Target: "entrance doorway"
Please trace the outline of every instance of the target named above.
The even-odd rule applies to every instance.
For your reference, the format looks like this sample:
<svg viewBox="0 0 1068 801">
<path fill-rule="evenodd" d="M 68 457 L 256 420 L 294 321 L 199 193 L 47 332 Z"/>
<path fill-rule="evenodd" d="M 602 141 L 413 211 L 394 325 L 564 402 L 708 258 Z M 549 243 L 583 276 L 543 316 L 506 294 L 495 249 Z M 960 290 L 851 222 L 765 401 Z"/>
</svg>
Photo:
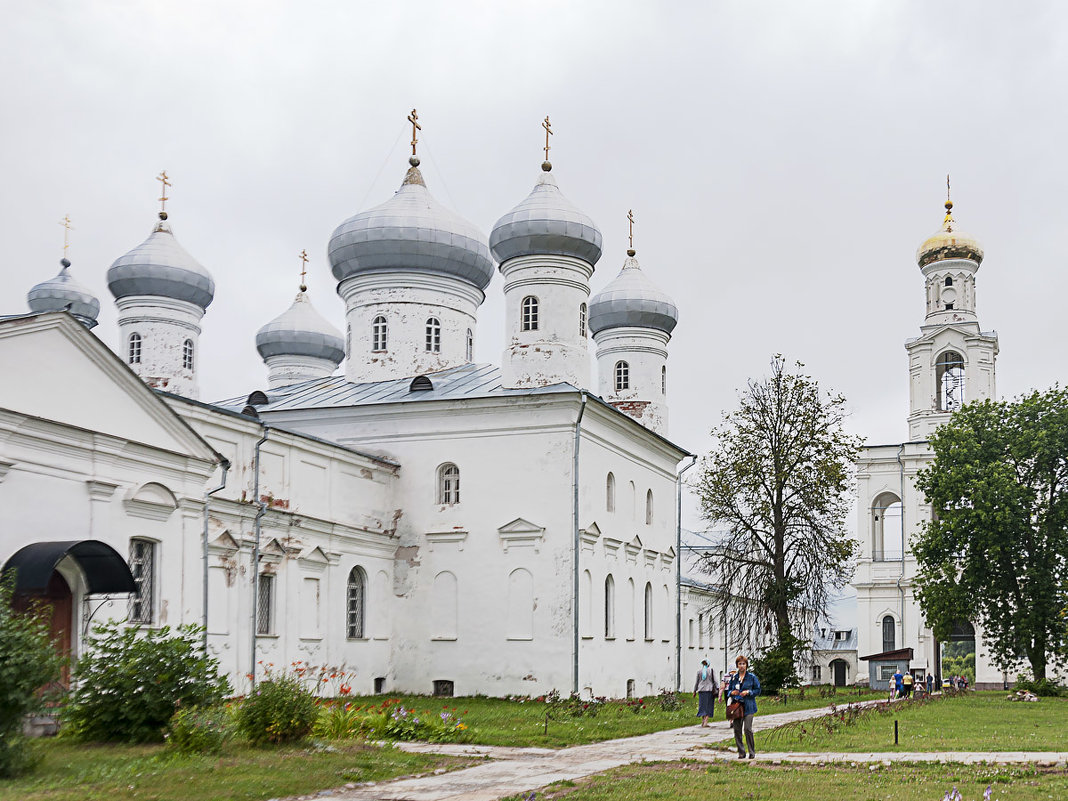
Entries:
<svg viewBox="0 0 1068 801">
<path fill-rule="evenodd" d="M 72 652 L 73 594 L 66 580 L 58 571 L 53 571 L 44 592 L 39 594 L 17 593 L 13 600 L 13 606 L 17 611 L 39 615 L 49 624 L 49 635 L 58 653 L 65 658 L 59 682 L 64 689 L 69 688 L 69 658 Z"/>
<path fill-rule="evenodd" d="M 835 687 L 842 687 L 846 686 L 847 678 L 847 664 L 844 660 L 836 659 L 829 663 L 833 673 L 833 683 Z"/>
</svg>

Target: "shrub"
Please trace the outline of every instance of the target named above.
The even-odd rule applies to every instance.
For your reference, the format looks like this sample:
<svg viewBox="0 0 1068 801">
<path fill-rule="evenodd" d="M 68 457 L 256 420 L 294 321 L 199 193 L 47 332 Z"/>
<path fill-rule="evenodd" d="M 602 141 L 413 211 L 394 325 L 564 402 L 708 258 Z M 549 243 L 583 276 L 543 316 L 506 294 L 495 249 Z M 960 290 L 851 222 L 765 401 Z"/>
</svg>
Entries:
<svg viewBox="0 0 1068 801">
<path fill-rule="evenodd" d="M 683 704 L 677 692 L 663 687 L 657 697 L 657 702 L 661 711 L 669 712 L 673 712 L 682 708 Z"/>
<path fill-rule="evenodd" d="M 302 739 L 310 734 L 318 716 L 317 698 L 297 678 L 285 675 L 270 676 L 258 684 L 255 690 L 241 702 L 237 712 L 236 719 L 239 730 L 254 744 L 289 742 Z"/>
<path fill-rule="evenodd" d="M 758 678 L 761 684 L 761 692 L 766 695 L 778 694 L 782 689 L 799 686 L 799 679 L 795 671 L 795 655 L 797 650 L 803 643 L 795 637 L 789 637 L 752 660 L 750 669 Z"/>
<path fill-rule="evenodd" d="M 318 737 L 337 740 L 354 738 L 365 733 L 364 716 L 360 714 L 359 709 L 348 703 L 338 703 L 325 708 L 320 712 L 313 729 L 313 733 Z"/>
<path fill-rule="evenodd" d="M 217 661 L 202 652 L 199 636 L 203 629 L 190 625 L 178 627 L 173 633 L 169 627 L 144 631 L 113 622 L 96 626 L 85 654 L 78 661 L 74 672 L 75 682 L 65 720 L 69 734 L 81 740 L 142 742 L 162 739 L 164 730 L 178 708 L 219 703 L 230 690 L 225 677 L 219 675 Z"/>
<path fill-rule="evenodd" d="M 171 747 L 183 754 L 220 753 L 225 743 L 232 735 L 231 721 L 227 708 L 216 706 L 214 707 L 198 707 L 180 708 L 171 719 L 169 727 L 168 742 Z"/>
<path fill-rule="evenodd" d="M 59 678 L 61 661 L 50 640 L 48 625 L 38 617 L 17 612 L 12 608 L 13 580 L 13 576 L 0 582 L 0 777 L 13 776 L 32 768 L 32 760 L 22 730 L 25 717 L 37 709 L 44 699 L 36 691 Z"/>
<path fill-rule="evenodd" d="M 1029 674 L 1021 674 L 1017 678 L 1014 688 L 1016 690 L 1024 690 L 1029 691 L 1038 696 L 1043 697 L 1063 697 L 1068 695 L 1068 688 L 1062 687 L 1051 681 L 1047 678 L 1040 679 L 1036 681 L 1031 678 Z"/>
</svg>

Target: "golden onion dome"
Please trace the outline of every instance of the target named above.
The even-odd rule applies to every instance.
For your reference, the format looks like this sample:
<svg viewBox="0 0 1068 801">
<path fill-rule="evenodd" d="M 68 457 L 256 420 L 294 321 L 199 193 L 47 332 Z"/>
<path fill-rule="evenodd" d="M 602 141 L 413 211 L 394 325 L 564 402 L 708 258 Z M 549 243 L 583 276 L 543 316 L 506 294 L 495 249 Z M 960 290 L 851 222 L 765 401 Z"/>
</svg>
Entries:
<svg viewBox="0 0 1068 801">
<path fill-rule="evenodd" d="M 984 256 L 983 250 L 975 238 L 959 229 L 952 215 L 953 201 L 947 200 L 945 204 L 946 215 L 941 229 L 929 237 L 922 243 L 917 252 L 917 263 L 922 268 L 933 262 L 950 259 L 966 259 L 981 263 Z"/>
</svg>

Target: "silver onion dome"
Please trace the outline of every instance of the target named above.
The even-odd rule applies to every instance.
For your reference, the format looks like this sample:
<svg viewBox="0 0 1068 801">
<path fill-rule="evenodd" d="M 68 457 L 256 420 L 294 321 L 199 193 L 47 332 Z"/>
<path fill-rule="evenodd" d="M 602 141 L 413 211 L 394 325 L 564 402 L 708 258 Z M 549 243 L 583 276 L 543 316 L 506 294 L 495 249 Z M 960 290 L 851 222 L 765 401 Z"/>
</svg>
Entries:
<svg viewBox="0 0 1068 801">
<path fill-rule="evenodd" d="M 592 219 L 572 204 L 561 192 L 552 174 L 544 167 L 532 192 L 514 208 L 498 220 L 491 233 L 490 246 L 494 256 L 500 263 L 517 256 L 540 254 L 571 255 L 594 266 L 602 254 L 602 236 Z"/>
<path fill-rule="evenodd" d="M 492 278 L 494 267 L 485 236 L 471 223 L 444 207 L 429 194 L 418 167 L 418 159 L 412 157 L 411 166 L 399 190 L 386 202 L 347 219 L 336 228 L 329 241 L 328 254 L 334 276 L 339 282 L 358 274 L 386 271 L 429 272 L 455 276 L 484 290 Z"/>
<path fill-rule="evenodd" d="M 186 301 L 205 309 L 212 303 L 215 285 L 211 276 L 177 241 L 161 212 L 161 219 L 149 237 L 141 244 L 115 261 L 106 273 L 109 289 L 116 299 L 132 296 L 157 296 Z"/>
<path fill-rule="evenodd" d="M 32 312 L 39 313 L 57 311 L 68 311 L 85 326 L 90 329 L 96 326 L 100 307 L 99 301 L 90 291 L 74 280 L 69 273 L 70 261 L 65 258 L 61 260 L 61 270 L 58 275 L 33 287 L 27 295 L 28 305 Z"/>
<path fill-rule="evenodd" d="M 305 292 L 301 290 L 288 310 L 259 329 L 255 338 L 257 350 L 263 359 L 279 355 L 312 357 L 328 360 L 337 365 L 345 358 L 345 343 L 341 332 L 328 322 L 312 305 Z"/>
<path fill-rule="evenodd" d="M 633 251 L 629 251 L 620 274 L 590 300 L 588 327 L 593 334 L 610 328 L 631 327 L 651 328 L 670 334 L 678 322 L 678 310 L 673 300 L 654 285 L 641 269 Z"/>
</svg>

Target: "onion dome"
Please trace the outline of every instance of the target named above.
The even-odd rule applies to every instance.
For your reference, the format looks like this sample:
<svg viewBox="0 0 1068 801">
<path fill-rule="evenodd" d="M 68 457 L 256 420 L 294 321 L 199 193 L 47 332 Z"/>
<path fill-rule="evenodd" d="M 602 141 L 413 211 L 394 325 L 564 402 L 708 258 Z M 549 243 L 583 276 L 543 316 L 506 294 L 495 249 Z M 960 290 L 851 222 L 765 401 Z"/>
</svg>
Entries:
<svg viewBox="0 0 1068 801">
<path fill-rule="evenodd" d="M 670 334 L 678 322 L 678 310 L 673 300 L 654 285 L 641 269 L 633 249 L 631 249 L 618 276 L 590 300 L 588 326 L 593 334 L 612 328 L 631 327 L 651 328 Z"/>
<path fill-rule="evenodd" d="M 922 268 L 933 262 L 950 259 L 968 259 L 980 264 L 984 256 L 983 250 L 976 239 L 970 235 L 959 230 L 952 216 L 953 203 L 948 199 L 945 204 L 946 214 L 942 228 L 924 241 L 917 251 L 917 264 Z"/>
<path fill-rule="evenodd" d="M 335 278 L 340 281 L 359 274 L 387 271 L 431 272 L 456 277 L 484 289 L 492 278 L 494 267 L 485 236 L 471 223 L 444 207 L 430 195 L 418 167 L 419 159 L 413 156 L 409 161 L 411 165 L 400 188 L 389 201 L 347 219 L 334 230 L 328 245 L 328 255 Z"/>
<path fill-rule="evenodd" d="M 302 286 L 290 308 L 282 314 L 259 329 L 255 339 L 257 349 L 262 359 L 280 355 L 313 357 L 330 361 L 337 365 L 345 358 L 345 342 L 342 333 L 332 325 L 314 308 Z"/>
<path fill-rule="evenodd" d="M 116 299 L 132 296 L 157 296 L 189 302 L 205 310 L 213 300 L 215 286 L 211 275 L 178 243 L 166 221 L 166 212 L 160 212 L 160 220 L 149 237 L 144 242 L 115 261 L 106 273 L 109 289 Z"/>
<path fill-rule="evenodd" d="M 572 204 L 560 191 L 550 171 L 551 165 L 547 160 L 543 165 L 543 170 L 532 192 L 514 208 L 498 220 L 491 233 L 490 246 L 494 256 L 500 263 L 517 256 L 544 254 L 573 256 L 594 266 L 602 254 L 602 236 L 592 219 Z"/>
<path fill-rule="evenodd" d="M 87 289 L 72 278 L 69 272 L 70 261 L 64 258 L 60 261 L 62 268 L 58 275 L 51 279 L 38 284 L 29 291 L 27 298 L 29 308 L 36 313 L 59 311 L 68 311 L 89 329 L 96 327 L 100 306 L 99 300 Z"/>
</svg>

